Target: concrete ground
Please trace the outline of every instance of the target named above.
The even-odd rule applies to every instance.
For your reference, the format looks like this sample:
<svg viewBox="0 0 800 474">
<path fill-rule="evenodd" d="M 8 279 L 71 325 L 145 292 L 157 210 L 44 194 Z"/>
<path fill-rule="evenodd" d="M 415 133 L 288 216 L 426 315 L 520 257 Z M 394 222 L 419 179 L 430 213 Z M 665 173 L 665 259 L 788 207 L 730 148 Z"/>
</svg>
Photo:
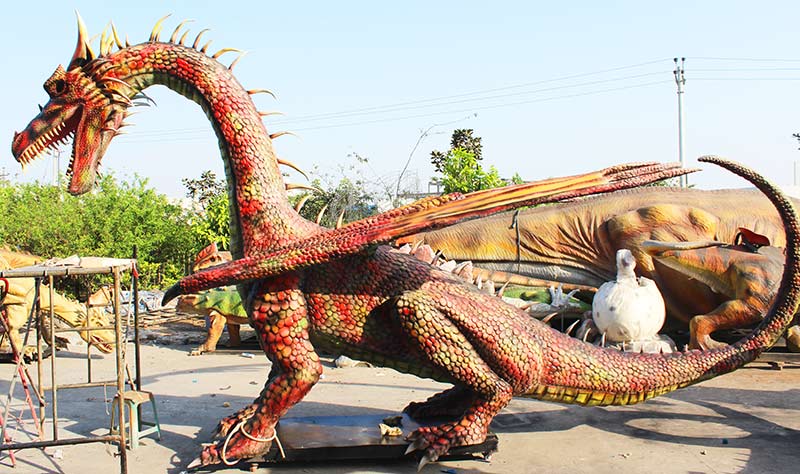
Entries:
<svg viewBox="0 0 800 474">
<path fill-rule="evenodd" d="M 800 365 L 787 365 L 783 371 L 770 370 L 767 364 L 757 363 L 736 372 L 632 407 L 590 408 L 516 399 L 495 419 L 492 428 L 499 438 L 499 451 L 487 462 L 474 460 L 443 462 L 425 466 L 423 473 L 601 473 L 640 472 L 665 473 L 798 473 L 800 437 Z M 160 442 L 148 436 L 135 451 L 128 451 L 129 473 L 181 473 L 207 440 L 219 419 L 241 407 L 258 394 L 269 372 L 266 357 L 249 348 L 255 358 L 242 357 L 242 351 L 227 350 L 199 357 L 187 357 L 189 345 L 162 345 L 151 341 L 143 344 L 143 386 L 156 394 L 163 436 Z M 399 412 L 409 401 L 426 399 L 445 385 L 381 368 L 335 368 L 328 357 L 324 378 L 288 416 L 387 414 Z M 17 468 L 11 471 L 7 453 L 0 454 L 0 471 L 21 473 L 119 473 L 115 445 L 90 444 L 41 450 L 32 449 L 16 452 Z M 60 438 L 108 433 L 110 389 L 94 388 L 59 391 Z M 257 472 L 293 473 L 415 473 L 417 464 L 411 459 L 394 462 L 332 462 L 277 465 Z M 86 362 L 79 347 L 73 352 L 60 352 L 57 360 L 59 384 L 83 381 Z M 96 377 L 113 377 L 113 356 L 96 356 L 92 366 Z M 0 365 L 0 400 L 5 401 L 13 366 Z M 219 470 L 226 473 L 242 472 L 245 466 Z M 21 389 L 15 390 L 15 406 L 20 407 Z M 14 433 L 15 441 L 27 440 L 25 433 Z M 50 436 L 52 427 L 48 422 L 46 433 Z"/>
</svg>

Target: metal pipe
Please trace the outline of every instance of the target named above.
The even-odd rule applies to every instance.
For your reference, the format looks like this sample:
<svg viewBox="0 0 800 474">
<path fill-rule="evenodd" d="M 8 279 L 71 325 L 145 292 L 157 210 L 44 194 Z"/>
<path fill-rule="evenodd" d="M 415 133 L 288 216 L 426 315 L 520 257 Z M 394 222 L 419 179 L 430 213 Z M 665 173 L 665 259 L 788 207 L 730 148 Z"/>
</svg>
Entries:
<svg viewBox="0 0 800 474">
<path fill-rule="evenodd" d="M 141 366 L 139 313 L 139 305 L 138 272 L 136 267 L 138 256 L 138 246 L 134 245 L 133 250 L 132 283 L 134 310 L 134 339 L 135 361 L 135 382 L 136 390 L 141 391 Z M 141 412 L 139 418 L 141 421 Z"/>
<path fill-rule="evenodd" d="M 87 370 L 87 382 L 90 383 L 92 382 L 92 370 L 91 349 L 92 345 L 91 338 L 87 337 L 88 341 L 87 342 L 86 350 Z M 87 297 L 86 308 L 86 317 L 83 324 L 84 328 L 88 331 L 90 320 L 90 313 L 91 305 Z"/>
<path fill-rule="evenodd" d="M 107 325 L 105 326 L 79 327 L 59 328 L 55 330 L 55 333 L 78 332 L 88 331 L 109 330 L 114 330 L 115 326 L 113 325 Z"/>
<path fill-rule="evenodd" d="M 56 372 L 56 357 L 55 330 L 54 323 L 55 317 L 53 303 L 54 299 L 53 290 L 54 281 L 52 275 L 48 277 L 49 290 L 48 288 L 49 300 L 50 332 L 51 362 L 51 380 L 52 400 L 53 434 L 53 440 L 58 441 L 58 410 Z"/>
<path fill-rule="evenodd" d="M 84 444 L 103 442 L 103 443 L 119 441 L 121 435 L 103 435 L 105 436 L 100 436 L 81 438 L 76 438 L 52 441 L 42 441 L 11 443 L 6 443 L 0 444 L 0 451 L 9 450 L 16 450 L 34 448 L 40 448 Z"/>
<path fill-rule="evenodd" d="M 123 474 L 127 474 L 127 455 L 125 425 L 124 400 L 124 369 L 123 346 L 122 328 L 120 306 L 120 295 L 121 289 L 119 268 L 113 266 L 114 290 L 113 299 L 114 303 L 115 327 L 116 351 L 117 373 L 117 405 L 118 411 L 120 472 Z"/>
<path fill-rule="evenodd" d="M 85 382 L 69 384 L 62 384 L 58 386 L 59 390 L 79 388 L 89 388 L 106 386 L 115 385 L 117 380 L 104 380 L 106 381 Z M 45 390 L 50 390 L 52 387 L 45 387 Z"/>
<path fill-rule="evenodd" d="M 35 310 L 36 326 L 37 350 L 37 387 L 40 400 L 44 400 L 45 391 L 43 389 L 43 336 L 43 322 L 41 316 L 41 309 L 39 299 L 41 279 L 36 277 L 34 288 L 34 296 L 33 309 Z M 43 432 L 46 413 L 46 403 L 40 403 L 39 410 L 39 428 L 38 432 Z"/>
<path fill-rule="evenodd" d="M 111 272 L 115 269 L 118 269 L 122 266 L 98 267 L 43 267 L 39 266 L 32 269 L 28 269 L 24 268 L 20 269 L 0 270 L 0 277 L 28 277 L 41 278 L 49 276 L 93 275 L 96 274 L 107 274 Z"/>
</svg>

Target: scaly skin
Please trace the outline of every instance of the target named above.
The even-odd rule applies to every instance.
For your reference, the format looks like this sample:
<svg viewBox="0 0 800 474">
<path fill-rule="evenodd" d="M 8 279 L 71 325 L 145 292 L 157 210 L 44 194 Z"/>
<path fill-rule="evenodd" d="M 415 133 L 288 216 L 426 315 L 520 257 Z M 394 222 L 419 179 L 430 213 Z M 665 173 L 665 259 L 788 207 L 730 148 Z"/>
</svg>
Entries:
<svg viewBox="0 0 800 474">
<path fill-rule="evenodd" d="M 264 389 L 252 405 L 220 423 L 220 432 L 227 439 L 205 449 L 201 455 L 205 464 L 251 456 L 267 450 L 277 420 L 309 391 L 322 372 L 315 346 L 338 347 L 351 354 L 417 374 L 455 382 L 464 389 L 455 399 L 466 409 L 458 422 L 414 432 L 414 447 L 426 450 L 426 459 L 433 459 L 453 446 L 481 441 L 492 418 L 514 394 L 531 394 L 543 379 L 546 350 L 536 340 L 536 331 L 543 331 L 525 315 L 493 297 L 478 293 L 460 280 L 411 257 L 374 244 L 408 234 L 519 206 L 621 189 L 686 173 L 667 165 L 625 165 L 574 177 L 554 179 L 466 195 L 449 195 L 422 201 L 330 232 L 300 218 L 288 204 L 271 141 L 250 98 L 225 67 L 194 48 L 175 43 L 180 25 L 170 42 L 158 41 L 159 21 L 149 42 L 112 51 L 115 34 L 101 38 L 100 58 L 91 53 L 82 24 L 75 55 L 66 69 L 60 68 L 44 84 L 51 99 L 25 129 L 14 137 L 12 153 L 23 164 L 74 133 L 70 191 L 77 194 L 89 191 L 102 155 L 123 122 L 132 98 L 151 84 L 164 84 L 200 104 L 210 118 L 219 139 L 230 189 L 233 256 L 241 263 L 267 262 L 270 276 L 239 283 L 251 321 L 274 368 Z M 212 283 L 213 269 L 198 274 L 205 283 Z"/>
</svg>

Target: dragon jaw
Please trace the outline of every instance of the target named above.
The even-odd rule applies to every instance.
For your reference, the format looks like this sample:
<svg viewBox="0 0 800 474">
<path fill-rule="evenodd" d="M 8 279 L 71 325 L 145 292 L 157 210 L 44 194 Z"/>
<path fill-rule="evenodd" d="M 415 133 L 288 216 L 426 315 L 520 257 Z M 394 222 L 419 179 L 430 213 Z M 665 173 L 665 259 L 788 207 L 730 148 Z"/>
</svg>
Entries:
<svg viewBox="0 0 800 474">
<path fill-rule="evenodd" d="M 12 152 L 16 160 L 23 166 L 72 137 L 74 143 L 67 173 L 70 178 L 69 192 L 74 195 L 88 193 L 94 183 L 101 160 L 108 146 L 124 120 L 127 108 L 131 103 L 129 97 L 137 92 L 130 85 L 109 75 L 113 68 L 107 65 L 107 58 L 101 57 L 96 59 L 88 45 L 85 27 L 78 16 L 79 34 L 76 50 L 66 70 L 60 65 L 43 86 L 50 98 L 48 102 L 22 132 L 15 133 L 12 145 Z"/>
</svg>

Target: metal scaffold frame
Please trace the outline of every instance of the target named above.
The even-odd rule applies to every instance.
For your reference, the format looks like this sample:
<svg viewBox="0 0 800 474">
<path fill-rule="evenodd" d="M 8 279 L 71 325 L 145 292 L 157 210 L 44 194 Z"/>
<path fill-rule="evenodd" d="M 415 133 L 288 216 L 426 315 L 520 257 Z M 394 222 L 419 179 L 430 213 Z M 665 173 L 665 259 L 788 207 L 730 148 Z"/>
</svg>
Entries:
<svg viewBox="0 0 800 474">
<path fill-rule="evenodd" d="M 4 422 L 2 426 L 3 436 L 0 436 L 0 452 L 7 451 L 13 456 L 14 451 L 23 449 L 112 442 L 117 444 L 121 474 L 127 474 L 126 431 L 120 428 L 117 433 L 99 436 L 74 437 L 66 439 L 59 439 L 58 400 L 58 390 L 73 389 L 116 385 L 117 393 L 113 403 L 117 403 L 118 426 L 125 427 L 125 416 L 123 396 L 125 389 L 127 367 L 125 349 L 126 339 L 123 332 L 123 319 L 121 313 L 121 273 L 128 270 L 132 271 L 132 292 L 133 308 L 135 377 L 132 381 L 128 372 L 128 380 L 137 390 L 141 390 L 138 291 L 138 276 L 135 266 L 136 251 L 134 249 L 134 258 L 123 264 L 96 267 L 85 267 L 72 265 L 58 266 L 39 265 L 0 271 L 0 278 L 35 278 L 35 300 L 31 318 L 36 317 L 37 359 L 37 379 L 35 395 L 39 402 L 38 432 L 42 434 L 46 415 L 45 392 L 51 391 L 52 439 L 17 443 L 5 440 L 6 417 L 9 407 L 1 414 Z M 84 326 L 80 327 L 56 329 L 54 325 L 55 316 L 53 306 L 54 278 L 82 275 L 113 275 L 114 290 L 112 297 L 114 324 L 90 327 L 88 315 Z M 92 381 L 91 352 L 92 342 L 87 345 L 87 382 L 58 385 L 55 343 L 56 333 L 94 331 L 98 330 L 113 330 L 115 334 L 116 376 L 114 380 Z M 50 357 L 50 387 L 44 386 L 43 355 L 43 324 L 38 297 L 43 279 L 47 279 L 50 294 L 49 323 L 49 344 L 52 350 Z M 19 361 L 13 377 L 21 376 L 23 385 L 26 381 L 19 369 L 24 367 L 20 353 Z"/>
</svg>

